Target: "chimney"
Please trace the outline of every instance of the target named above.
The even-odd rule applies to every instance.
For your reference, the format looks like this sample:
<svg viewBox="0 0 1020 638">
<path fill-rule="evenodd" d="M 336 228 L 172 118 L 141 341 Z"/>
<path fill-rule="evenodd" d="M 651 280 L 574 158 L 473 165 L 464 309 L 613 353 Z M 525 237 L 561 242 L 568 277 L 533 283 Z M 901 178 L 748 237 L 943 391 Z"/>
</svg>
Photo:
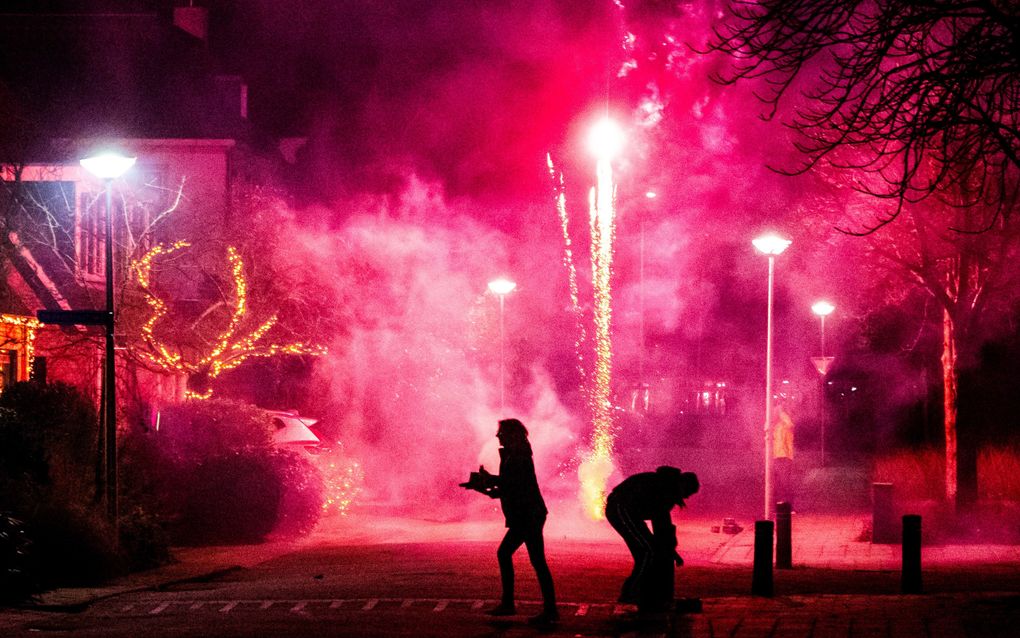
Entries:
<svg viewBox="0 0 1020 638">
<path fill-rule="evenodd" d="M 204 42 L 207 41 L 208 27 L 208 10 L 203 7 L 188 6 L 184 7 L 174 7 L 173 12 L 173 20 L 174 26 L 184 31 L 194 37 Z"/>
</svg>

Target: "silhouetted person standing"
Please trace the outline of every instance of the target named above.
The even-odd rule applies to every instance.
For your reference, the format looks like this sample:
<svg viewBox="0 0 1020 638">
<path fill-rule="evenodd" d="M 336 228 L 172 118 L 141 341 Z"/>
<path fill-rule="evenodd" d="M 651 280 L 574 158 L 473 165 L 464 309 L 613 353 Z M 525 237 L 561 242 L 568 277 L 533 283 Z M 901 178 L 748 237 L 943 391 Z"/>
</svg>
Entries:
<svg viewBox="0 0 1020 638">
<path fill-rule="evenodd" d="M 660 466 L 655 471 L 636 474 L 625 479 L 610 492 L 606 505 L 606 518 L 612 526 L 623 538 L 635 561 L 632 572 L 623 585 L 620 602 L 637 603 L 640 610 L 656 610 L 670 604 L 673 595 L 672 564 L 682 565 L 682 559 L 676 551 L 676 527 L 672 524 L 671 511 L 674 506 L 685 507 L 685 499 L 698 491 L 700 486 L 696 475 L 670 466 Z M 651 531 L 644 522 L 651 521 Z M 664 564 L 667 569 L 656 569 Z"/>
<path fill-rule="evenodd" d="M 481 466 L 478 473 L 472 473 L 470 481 L 461 485 L 500 500 L 506 523 L 507 531 L 497 551 L 502 587 L 501 603 L 487 613 L 496 616 L 509 616 L 515 614 L 513 555 L 522 544 L 526 546 L 531 563 L 535 570 L 542 594 L 544 604 L 543 611 L 528 621 L 535 625 L 552 624 L 559 620 L 552 577 L 545 557 L 543 529 L 548 512 L 538 486 L 527 430 L 517 418 L 500 420 L 496 436 L 501 444 L 499 475 L 488 474 Z"/>
<path fill-rule="evenodd" d="M 784 501 L 792 504 L 794 480 L 794 424 L 791 417 L 782 404 L 778 405 L 773 430 L 773 443 L 774 465 L 773 476 L 775 488 L 774 501 Z"/>
</svg>

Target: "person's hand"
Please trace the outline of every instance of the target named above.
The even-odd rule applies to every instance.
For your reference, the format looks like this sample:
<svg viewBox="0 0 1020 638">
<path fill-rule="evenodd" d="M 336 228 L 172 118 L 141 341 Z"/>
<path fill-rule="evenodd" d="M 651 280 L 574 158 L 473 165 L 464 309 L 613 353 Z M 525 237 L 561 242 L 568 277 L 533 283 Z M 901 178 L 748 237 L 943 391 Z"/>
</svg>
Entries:
<svg viewBox="0 0 1020 638">
<path fill-rule="evenodd" d="M 674 557 L 675 563 L 677 567 L 681 567 L 685 564 L 683 559 L 678 552 L 674 552 Z"/>
</svg>

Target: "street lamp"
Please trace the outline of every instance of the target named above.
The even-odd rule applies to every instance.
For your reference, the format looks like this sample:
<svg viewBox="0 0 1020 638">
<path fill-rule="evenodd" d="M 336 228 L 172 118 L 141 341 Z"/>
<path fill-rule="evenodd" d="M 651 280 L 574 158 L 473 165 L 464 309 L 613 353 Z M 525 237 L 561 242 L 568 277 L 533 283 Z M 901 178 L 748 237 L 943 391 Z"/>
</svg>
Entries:
<svg viewBox="0 0 1020 638">
<path fill-rule="evenodd" d="M 123 156 L 113 152 L 105 152 L 79 161 L 81 166 L 105 183 L 106 197 L 106 207 L 104 225 L 105 307 L 106 312 L 102 415 L 104 441 L 105 481 L 105 496 L 108 516 L 115 526 L 118 517 L 117 486 L 115 372 L 114 350 L 113 231 L 112 180 L 118 178 L 134 165 L 136 158 Z"/>
<path fill-rule="evenodd" d="M 835 307 L 827 301 L 818 301 L 811 306 L 812 312 L 818 316 L 820 320 L 821 356 L 817 358 L 812 358 L 816 368 L 820 374 L 821 378 L 820 413 L 821 413 L 820 442 L 821 464 L 824 468 L 826 461 L 825 434 L 827 415 L 825 408 L 825 379 L 828 368 L 833 358 L 825 355 L 825 318 L 834 311 Z"/>
<path fill-rule="evenodd" d="M 504 303 L 506 295 L 512 292 L 516 287 L 516 283 L 504 278 L 498 278 L 488 283 L 488 290 L 499 297 L 499 311 L 500 369 L 500 409 L 501 419 L 504 415 L 505 399 L 505 348 L 504 325 Z"/>
<path fill-rule="evenodd" d="M 772 459 L 773 455 L 772 406 L 773 321 L 774 277 L 775 257 L 781 254 L 792 242 L 773 234 L 768 234 L 755 239 L 751 242 L 758 251 L 768 256 L 768 291 L 766 357 L 766 385 L 765 424 L 764 428 L 765 436 L 765 519 L 769 521 L 771 517 L 772 499 Z"/>
</svg>

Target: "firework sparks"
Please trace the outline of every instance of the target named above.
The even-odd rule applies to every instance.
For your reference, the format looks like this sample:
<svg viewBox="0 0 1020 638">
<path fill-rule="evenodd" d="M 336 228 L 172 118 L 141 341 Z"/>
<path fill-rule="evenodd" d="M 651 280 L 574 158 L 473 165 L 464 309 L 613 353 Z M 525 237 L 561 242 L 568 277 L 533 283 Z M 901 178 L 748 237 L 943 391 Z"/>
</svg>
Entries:
<svg viewBox="0 0 1020 638">
<path fill-rule="evenodd" d="M 611 280 L 615 227 L 615 191 L 611 161 L 623 145 L 622 132 L 616 124 L 607 118 L 600 121 L 593 130 L 589 141 L 592 150 L 598 158 L 596 168 L 596 186 L 591 190 L 589 198 L 589 228 L 591 236 L 590 247 L 594 304 L 593 316 L 594 364 L 592 375 L 586 378 L 582 374 L 582 383 L 585 388 L 593 425 L 591 447 L 578 469 L 580 496 L 584 510 L 595 520 L 603 518 L 607 483 L 614 470 L 612 458 L 614 445 L 611 400 L 612 349 L 611 344 Z M 564 199 L 561 187 L 557 200 L 566 246 L 565 260 L 571 273 L 571 293 L 576 313 L 580 314 L 577 298 L 576 279 L 573 269 Z"/>
<path fill-rule="evenodd" d="M 563 261 L 568 273 L 568 281 L 571 307 L 575 317 L 577 329 L 577 336 L 575 342 L 575 351 L 582 395 L 587 395 L 587 375 L 584 364 L 583 346 L 587 338 L 583 312 L 580 305 L 576 270 L 573 259 L 572 243 L 569 232 L 569 220 L 566 207 L 566 198 L 564 190 L 562 173 L 557 174 L 551 156 L 547 154 L 547 161 L 551 178 L 553 182 L 557 211 L 559 216 L 564 244 L 564 254 Z"/>
</svg>

